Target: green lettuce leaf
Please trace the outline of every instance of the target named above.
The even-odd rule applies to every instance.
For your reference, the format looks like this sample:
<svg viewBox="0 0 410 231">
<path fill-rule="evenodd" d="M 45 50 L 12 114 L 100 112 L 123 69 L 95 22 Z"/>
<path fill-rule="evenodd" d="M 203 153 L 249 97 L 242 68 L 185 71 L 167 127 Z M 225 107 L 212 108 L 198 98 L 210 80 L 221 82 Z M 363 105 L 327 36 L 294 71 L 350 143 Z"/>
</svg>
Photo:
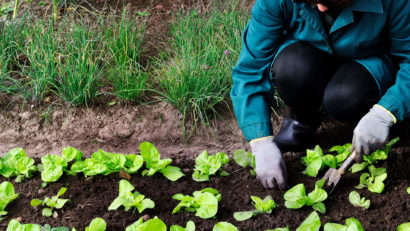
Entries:
<svg viewBox="0 0 410 231">
<path fill-rule="evenodd" d="M 193 180 L 198 181 L 207 181 L 209 180 L 209 176 L 214 175 L 219 171 L 220 176 L 221 175 L 227 175 L 226 172 L 222 171 L 222 167 L 228 163 L 229 161 L 229 157 L 225 153 L 219 152 L 214 155 L 210 156 L 209 156 L 207 151 L 205 149 L 196 159 L 196 163 L 193 175 L 192 176 Z"/>
<path fill-rule="evenodd" d="M 405 222 L 407 223 L 400 224 L 397 228 L 398 231 L 406 231 L 410 230 L 410 222 Z"/>
<path fill-rule="evenodd" d="M 0 174 L 5 177 L 8 178 L 16 176 L 16 182 L 21 182 L 25 178 L 30 178 L 35 171 L 37 171 L 37 167 L 34 164 L 34 159 L 27 157 L 27 156 L 23 148 L 18 148 L 12 149 L 2 157 L 0 159 Z"/>
<path fill-rule="evenodd" d="M 296 230 L 297 231 L 319 231 L 321 224 L 320 218 L 316 212 L 312 212 L 302 223 Z"/>
<path fill-rule="evenodd" d="M 182 207 L 185 207 L 185 210 L 189 212 L 196 212 L 195 215 L 204 219 L 210 218 L 215 216 L 218 210 L 218 203 L 221 199 L 221 196 L 217 190 L 212 188 L 205 188 L 204 190 L 198 191 L 193 192 L 193 197 L 181 194 L 175 194 L 172 198 L 180 201 L 180 203 L 173 209 L 172 214 L 179 212 Z"/>
<path fill-rule="evenodd" d="M 228 222 L 219 222 L 213 227 L 212 231 L 238 231 L 238 230 L 235 226 Z"/>
<path fill-rule="evenodd" d="M 107 224 L 106 223 L 102 218 L 96 217 L 98 218 L 93 219 L 90 224 L 90 226 L 85 228 L 86 231 L 105 231 L 106 229 Z"/>
<path fill-rule="evenodd" d="M 18 221 L 16 219 L 12 219 L 8 224 L 6 231 L 40 231 L 41 227 L 40 225 L 36 224 L 22 224 Z"/>
<path fill-rule="evenodd" d="M 119 185 L 119 195 L 110 205 L 108 209 L 109 210 L 115 210 L 119 208 L 120 206 L 124 206 L 125 210 L 126 211 L 131 210 L 129 209 L 133 208 L 137 209 L 139 213 L 142 213 L 145 209 L 150 208 L 154 208 L 155 204 L 151 199 L 145 198 L 146 197 L 138 192 L 131 193 L 134 189 L 134 186 L 129 182 L 128 181 L 123 179 L 124 180 L 120 180 Z"/>
<path fill-rule="evenodd" d="M 195 223 L 192 221 L 188 221 L 185 228 L 178 225 L 172 225 L 170 229 L 170 231 L 195 231 Z"/>
<path fill-rule="evenodd" d="M 153 217 L 155 218 L 148 220 L 145 222 L 144 223 L 141 217 L 138 221 L 127 227 L 125 231 L 166 231 L 167 229 L 167 227 L 165 223 L 157 217 Z"/>
</svg>

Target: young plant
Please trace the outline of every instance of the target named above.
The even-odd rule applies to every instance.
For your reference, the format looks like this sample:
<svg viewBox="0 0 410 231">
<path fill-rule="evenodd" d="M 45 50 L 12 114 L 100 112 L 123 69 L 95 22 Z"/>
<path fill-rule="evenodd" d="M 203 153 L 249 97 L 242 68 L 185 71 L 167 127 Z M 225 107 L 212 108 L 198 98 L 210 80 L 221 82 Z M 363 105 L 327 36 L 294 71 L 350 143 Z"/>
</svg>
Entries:
<svg viewBox="0 0 410 231">
<path fill-rule="evenodd" d="M 213 227 L 212 231 L 240 231 L 235 226 L 228 222 L 219 222 Z"/>
<path fill-rule="evenodd" d="M 360 177 L 360 183 L 357 187 L 356 185 L 355 188 L 360 189 L 367 187 L 369 191 L 376 193 L 381 193 L 384 189 L 384 185 L 383 181 L 387 178 L 386 168 L 377 168 L 373 165 L 372 164 L 369 168 L 370 174 L 368 173 L 363 173 Z"/>
<path fill-rule="evenodd" d="M 316 145 L 314 150 L 307 150 L 305 157 L 301 157 L 301 163 L 308 167 L 302 173 L 312 177 L 316 177 L 319 171 L 323 170 L 326 165 L 331 168 L 335 168 L 338 166 L 349 156 L 351 144 L 346 144 L 342 146 L 335 146 L 330 149 L 330 151 L 335 151 L 339 153 L 338 155 L 334 156 L 330 154 L 324 155 L 322 150 L 319 145 Z"/>
<path fill-rule="evenodd" d="M 57 194 L 57 195 L 50 198 L 46 196 L 44 200 L 34 199 L 31 200 L 31 206 L 34 207 L 35 207 L 41 204 L 43 206 L 48 206 L 47 208 L 43 208 L 42 213 L 42 215 L 46 217 L 50 217 L 52 215 L 54 207 L 55 209 L 59 209 L 62 208 L 65 204 L 65 203 L 69 201 L 69 199 L 60 199 L 59 197 L 63 195 L 66 191 L 67 189 L 66 187 L 62 187 Z"/>
<path fill-rule="evenodd" d="M 119 182 L 119 195 L 111 204 L 108 209 L 109 210 L 117 210 L 120 206 L 124 206 L 126 212 L 132 208 L 137 209 L 139 213 L 142 213 L 145 209 L 150 208 L 154 208 L 155 204 L 151 199 L 145 198 L 145 196 L 140 193 L 136 191 L 133 194 L 132 192 L 135 188 L 133 187 L 131 183 L 124 179 Z"/>
<path fill-rule="evenodd" d="M 64 226 L 50 228 L 52 227 L 48 224 L 44 225 L 43 228 L 42 226 L 40 230 L 43 231 L 70 231 L 70 229 L 69 228 Z M 73 231 L 75 231 L 74 227 L 72 230 Z"/>
<path fill-rule="evenodd" d="M 184 211 L 192 212 L 196 212 L 195 215 L 204 219 L 210 218 L 215 216 L 218 210 L 218 203 L 221 199 L 221 195 L 216 189 L 210 188 L 206 188 L 199 191 L 193 192 L 193 196 L 189 196 L 181 194 L 176 194 L 172 196 L 173 199 L 181 201 L 177 206 L 173 209 L 172 214 L 179 212 L 182 207 L 186 207 Z"/>
<path fill-rule="evenodd" d="M 410 187 L 407 188 L 407 193 L 410 194 Z"/>
<path fill-rule="evenodd" d="M 396 137 L 389 142 L 384 149 L 379 149 L 375 151 L 369 155 L 363 155 L 363 162 L 361 163 L 357 163 L 353 164 L 350 170 L 353 173 L 361 171 L 367 168 L 368 166 L 378 162 L 380 160 L 386 160 L 390 151 L 392 146 L 400 140 L 400 138 Z"/>
<path fill-rule="evenodd" d="M 306 196 L 305 186 L 302 183 L 295 186 L 290 189 L 284 194 L 285 204 L 286 207 L 292 209 L 298 209 L 304 206 L 312 206 L 313 209 L 322 213 L 323 215 L 326 211 L 326 208 L 323 202 L 327 197 L 326 191 L 322 189 L 325 182 L 324 178 L 315 183 L 315 189 Z"/>
<path fill-rule="evenodd" d="M 366 198 L 364 197 L 360 198 L 359 192 L 353 191 L 349 194 L 349 199 L 350 203 L 356 207 L 359 207 L 365 210 L 366 208 L 367 210 L 370 206 L 370 200 L 366 200 Z"/>
<path fill-rule="evenodd" d="M 8 224 L 6 231 L 39 231 L 41 230 L 41 226 L 37 224 L 22 224 L 18 221 L 16 219 L 12 219 Z"/>
<path fill-rule="evenodd" d="M 170 229 L 170 231 L 195 231 L 195 223 L 192 221 L 188 221 L 185 228 L 178 225 L 172 225 Z"/>
<path fill-rule="evenodd" d="M 235 212 L 234 214 L 234 218 L 238 221 L 243 221 L 248 219 L 261 213 L 271 213 L 273 209 L 277 206 L 274 201 L 270 195 L 267 195 L 263 200 L 260 198 L 256 196 L 251 196 L 255 210 L 239 212 Z"/>
<path fill-rule="evenodd" d="M 252 168 L 250 171 L 252 175 L 256 176 L 255 170 L 255 158 L 252 154 L 251 152 L 247 152 L 243 150 L 238 150 L 234 152 L 233 157 L 236 163 L 242 167 L 245 168 L 249 166 Z"/>
<path fill-rule="evenodd" d="M 143 160 L 142 156 L 138 155 L 132 154 L 127 155 L 121 154 L 110 153 L 103 150 L 98 150 L 97 152 L 93 153 L 91 157 L 84 160 L 84 161 L 80 160 L 74 163 L 71 167 L 71 171 L 78 173 L 83 173 L 85 177 L 102 174 L 106 175 L 110 174 L 114 172 L 120 172 L 121 169 L 130 174 L 134 174 L 141 168 L 143 164 Z"/>
<path fill-rule="evenodd" d="M 68 170 L 68 163 L 74 160 L 80 161 L 83 155 L 82 152 L 72 147 L 67 147 L 62 150 L 62 156 L 56 155 L 52 155 L 48 154 L 42 157 L 41 156 L 41 160 L 42 164 L 38 165 L 38 168 L 41 172 L 41 178 L 43 182 L 54 182 L 58 180 L 63 174 L 63 172 L 67 172 L 69 174 L 76 174 L 73 172 Z"/>
<path fill-rule="evenodd" d="M 166 231 L 167 229 L 167 227 L 165 223 L 156 216 L 152 219 L 150 219 L 145 222 L 143 222 L 143 218 L 141 218 L 132 224 L 130 226 L 126 227 L 125 231 Z"/>
<path fill-rule="evenodd" d="M 106 229 L 106 225 L 107 225 L 105 221 L 101 218 L 97 217 L 98 218 L 95 218 L 91 221 L 90 226 L 85 228 L 85 231 L 105 231 Z"/>
<path fill-rule="evenodd" d="M 296 230 L 297 231 L 319 231 L 319 230 L 321 226 L 321 222 L 317 212 L 314 211 L 308 216 Z"/>
<path fill-rule="evenodd" d="M 410 230 L 410 222 L 405 222 L 407 223 L 400 224 L 397 228 L 398 231 L 406 231 Z"/>
<path fill-rule="evenodd" d="M 8 178 L 16 176 L 15 182 L 21 182 L 25 178 L 29 178 L 32 176 L 33 172 L 37 171 L 37 167 L 34 164 L 34 159 L 27 157 L 26 153 L 25 153 L 24 149 L 20 148 L 13 148 L 0 159 L 0 174 L 5 177 Z"/>
<path fill-rule="evenodd" d="M 0 221 L 2 220 L 2 216 L 6 215 L 7 213 L 5 210 L 5 209 L 8 204 L 19 196 L 19 194 L 15 194 L 14 187 L 10 182 L 5 181 L 0 184 Z"/>
<path fill-rule="evenodd" d="M 208 151 L 204 150 L 196 159 L 196 163 L 193 175 L 192 176 L 193 180 L 201 182 L 202 181 L 209 181 L 211 175 L 216 175 L 218 171 L 220 176 L 225 176 L 229 175 L 229 173 L 225 171 L 221 170 L 223 169 L 221 168 L 229 162 L 229 157 L 225 153 L 219 152 L 214 155 L 210 156 L 208 156 Z"/>
<path fill-rule="evenodd" d="M 326 223 L 324 227 L 324 231 L 348 231 L 352 230 L 357 231 L 364 231 L 364 230 L 360 222 L 356 219 L 352 217 L 347 219 L 346 220 L 346 225 L 343 225 L 335 223 Z"/>
<path fill-rule="evenodd" d="M 141 173 L 144 177 L 146 175 L 151 176 L 158 171 L 162 173 L 166 178 L 172 181 L 175 181 L 184 176 L 180 168 L 173 166 L 168 166 L 172 161 L 170 158 L 166 159 L 160 159 L 160 155 L 157 148 L 151 143 L 147 142 L 142 142 L 139 147 L 140 151 L 141 151 L 141 155 L 146 164 L 146 168 L 149 168 Z"/>
</svg>

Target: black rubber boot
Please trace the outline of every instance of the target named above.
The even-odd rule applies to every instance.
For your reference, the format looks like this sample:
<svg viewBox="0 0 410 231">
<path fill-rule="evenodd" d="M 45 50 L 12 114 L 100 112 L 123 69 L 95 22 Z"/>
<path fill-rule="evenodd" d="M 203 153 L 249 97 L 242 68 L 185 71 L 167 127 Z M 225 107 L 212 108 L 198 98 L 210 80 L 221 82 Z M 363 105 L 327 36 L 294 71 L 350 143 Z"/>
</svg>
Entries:
<svg viewBox="0 0 410 231">
<path fill-rule="evenodd" d="M 321 122 L 322 118 L 319 111 L 313 119 L 307 120 L 310 122 L 301 122 L 298 120 L 294 109 L 288 109 L 289 113 L 285 116 L 279 132 L 274 138 L 274 141 L 282 152 L 295 151 L 300 151 L 304 149 L 311 142 L 314 135 Z"/>
</svg>

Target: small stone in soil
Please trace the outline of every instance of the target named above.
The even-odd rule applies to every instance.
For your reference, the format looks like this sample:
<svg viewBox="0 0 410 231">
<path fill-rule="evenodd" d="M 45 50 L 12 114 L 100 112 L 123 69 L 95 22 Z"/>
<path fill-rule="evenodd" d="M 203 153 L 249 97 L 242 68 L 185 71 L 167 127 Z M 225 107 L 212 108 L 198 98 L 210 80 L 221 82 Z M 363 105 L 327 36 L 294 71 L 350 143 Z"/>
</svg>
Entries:
<svg viewBox="0 0 410 231">
<path fill-rule="evenodd" d="M 145 215 L 142 216 L 142 217 L 144 221 L 146 221 L 151 217 L 147 214 Z"/>
</svg>

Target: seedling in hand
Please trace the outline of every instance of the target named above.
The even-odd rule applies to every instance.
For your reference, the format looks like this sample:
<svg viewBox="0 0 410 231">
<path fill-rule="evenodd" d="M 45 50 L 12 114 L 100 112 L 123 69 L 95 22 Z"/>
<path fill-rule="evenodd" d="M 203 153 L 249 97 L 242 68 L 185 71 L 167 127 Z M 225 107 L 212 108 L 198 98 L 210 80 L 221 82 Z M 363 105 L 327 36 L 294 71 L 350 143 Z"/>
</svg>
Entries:
<svg viewBox="0 0 410 231">
<path fill-rule="evenodd" d="M 65 204 L 65 203 L 69 201 L 69 199 L 59 199 L 59 197 L 63 195 L 66 191 L 67 189 L 66 187 L 62 187 L 59 191 L 56 196 L 50 197 L 52 198 L 47 197 L 46 196 L 44 200 L 35 199 L 31 200 L 31 206 L 34 207 L 35 207 L 41 204 L 43 206 L 47 206 L 47 208 L 43 208 L 42 215 L 46 217 L 50 217 L 52 215 L 54 207 L 56 209 L 61 209 Z"/>
<path fill-rule="evenodd" d="M 366 198 L 364 197 L 361 198 L 358 192 L 354 191 L 352 191 L 349 195 L 349 199 L 350 203 L 356 207 L 359 207 L 363 209 L 368 209 L 370 206 L 370 200 L 366 200 Z"/>
<path fill-rule="evenodd" d="M 239 221 L 243 221 L 248 219 L 261 213 L 271 213 L 273 209 L 277 206 L 274 201 L 270 195 L 267 195 L 263 200 L 260 198 L 256 196 L 251 196 L 255 210 L 239 212 L 235 212 L 234 214 L 234 218 Z"/>
<path fill-rule="evenodd" d="M 360 222 L 356 219 L 352 217 L 353 218 L 350 218 L 346 219 L 346 225 L 343 225 L 335 223 L 326 223 L 324 227 L 324 231 L 345 231 L 349 230 L 360 231 L 364 231 L 364 230 Z"/>
<path fill-rule="evenodd" d="M 139 213 L 142 213 L 145 209 L 150 208 L 154 208 L 155 204 L 151 199 L 145 198 L 145 196 L 140 193 L 136 191 L 133 194 L 132 192 L 135 188 L 133 187 L 131 183 L 126 180 L 121 180 L 119 184 L 119 195 L 111 204 L 108 209 L 109 210 L 117 210 L 120 206 L 124 206 L 126 212 L 132 208 L 137 209 Z"/>
<path fill-rule="evenodd" d="M 218 203 L 221 199 L 221 195 L 216 189 L 210 188 L 205 188 L 204 190 L 198 191 L 193 192 L 193 196 L 189 196 L 181 194 L 176 194 L 171 198 L 181 201 L 177 206 L 173 209 L 172 214 L 179 212 L 182 207 L 186 207 L 184 211 L 192 212 L 196 212 L 195 215 L 204 219 L 210 218 L 215 216 L 217 212 L 218 208 Z"/>
<path fill-rule="evenodd" d="M 284 195 L 284 199 L 286 200 L 285 205 L 287 208 L 294 209 L 298 209 L 304 206 L 312 206 L 313 209 L 322 213 L 323 215 L 326 211 L 326 208 L 323 202 L 327 197 L 326 191 L 322 189 L 325 182 L 324 178 L 315 183 L 315 189 L 306 196 L 305 186 L 302 183 L 295 186 L 288 190 Z"/>
<path fill-rule="evenodd" d="M 369 155 L 363 155 L 363 162 L 361 163 L 355 163 L 349 170 L 353 173 L 361 171 L 365 169 L 370 165 L 376 163 L 381 160 L 386 160 L 390 151 L 392 146 L 400 140 L 400 138 L 396 137 L 389 142 L 384 149 L 379 149 L 375 151 Z"/>
<path fill-rule="evenodd" d="M 236 163 L 242 167 L 245 168 L 249 166 L 253 169 L 250 170 L 253 176 L 256 176 L 255 169 L 255 158 L 252 154 L 252 153 L 244 151 L 245 150 L 238 150 L 234 152 L 233 157 Z"/>
<path fill-rule="evenodd" d="M 368 173 L 363 173 L 360 177 L 360 183 L 358 186 L 354 186 L 358 189 L 361 189 L 367 187 L 369 191 L 376 193 L 381 193 L 384 189 L 384 185 L 383 181 L 387 178 L 386 168 L 377 168 L 373 165 L 372 164 L 369 168 L 370 174 Z"/>
<path fill-rule="evenodd" d="M 5 181 L 0 184 L 0 221 L 2 220 L 2 216 L 6 215 L 7 213 L 5 210 L 5 209 L 8 204 L 19 196 L 19 194 L 15 194 L 14 186 L 9 182 Z"/>
<path fill-rule="evenodd" d="M 223 169 L 221 168 L 229 162 L 229 157 L 225 153 L 219 152 L 214 155 L 210 156 L 208 155 L 208 151 L 204 150 L 196 159 L 196 163 L 193 175 L 192 176 L 193 180 L 201 182 L 202 181 L 209 181 L 211 175 L 215 175 L 219 172 L 220 177 L 221 176 L 225 176 L 229 175 L 229 173 L 225 171 L 221 170 Z"/>
</svg>

